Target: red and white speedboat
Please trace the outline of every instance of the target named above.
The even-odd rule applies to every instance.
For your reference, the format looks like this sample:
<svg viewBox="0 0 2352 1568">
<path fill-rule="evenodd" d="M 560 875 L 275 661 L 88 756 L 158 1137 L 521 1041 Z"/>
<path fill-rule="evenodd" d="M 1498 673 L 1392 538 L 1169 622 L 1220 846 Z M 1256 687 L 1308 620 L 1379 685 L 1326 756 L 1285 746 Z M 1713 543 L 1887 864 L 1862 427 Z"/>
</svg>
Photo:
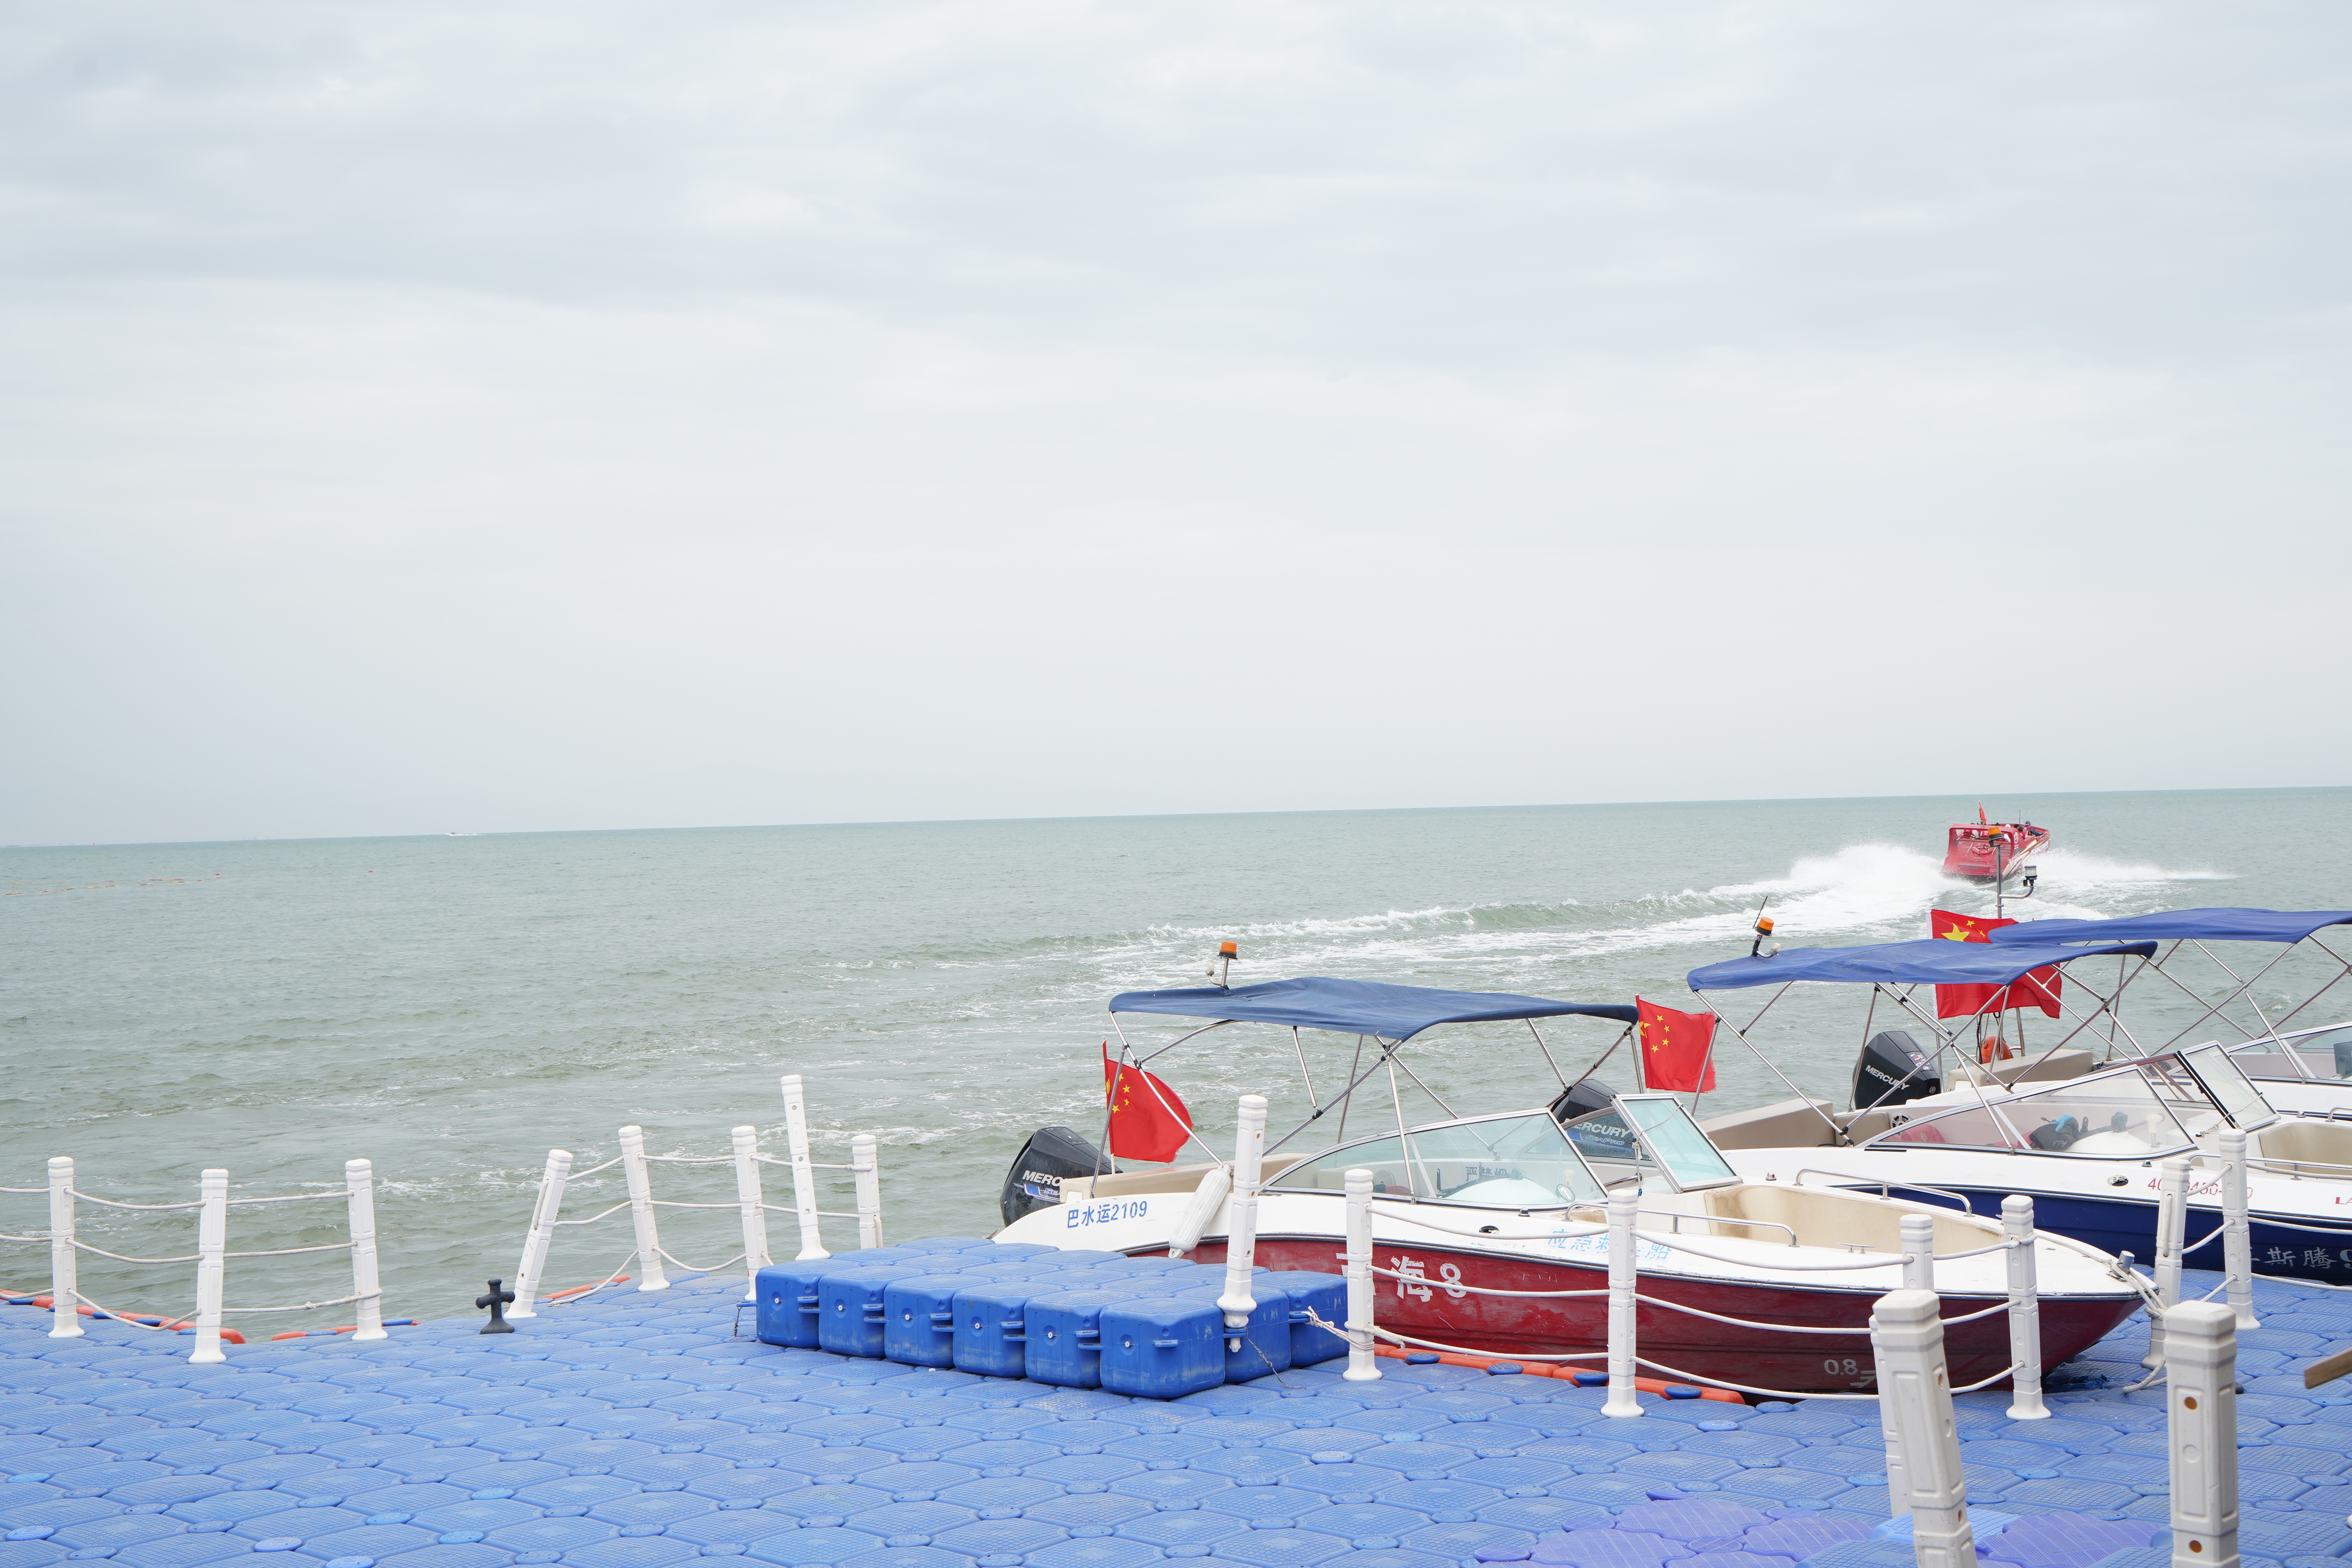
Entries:
<svg viewBox="0 0 2352 1568">
<path fill-rule="evenodd" d="M 1339 1273 L 1345 1230 L 1344 1172 L 1371 1170 L 1379 1326 L 1411 1339 L 1504 1356 L 1581 1356 L 1597 1371 L 1606 1344 L 1606 1299 L 1490 1296 L 1474 1290 L 1601 1291 L 1607 1284 L 1606 1196 L 1630 1190 L 1640 1197 L 1637 1247 L 1644 1297 L 1769 1327 L 1739 1328 L 1654 1304 L 1640 1307 L 1636 1331 L 1644 1372 L 1675 1379 L 1790 1393 L 1870 1392 L 1875 1382 L 1866 1322 L 1876 1298 L 1901 1285 L 1900 1218 L 1932 1216 L 1945 1318 L 1957 1319 L 2007 1299 L 1999 1222 L 1867 1192 L 1741 1177 L 1671 1094 L 1615 1094 L 1587 1074 L 1547 1107 L 1404 1126 L 1402 1107 L 1376 1109 L 1381 1131 L 1302 1154 L 1283 1146 L 1328 1125 L 1355 1087 L 1381 1071 L 1395 1085 L 1398 1046 L 1433 1023 L 1587 1016 L 1633 1022 L 1634 1008 L 1308 977 L 1258 986 L 1123 994 L 1112 1009 L 1357 1034 L 1348 1087 L 1268 1148 L 1256 1221 L 1255 1259 L 1274 1268 Z M 997 1239 L 1221 1260 L 1230 1218 L 1223 1165 L 1062 1176 L 1056 1202 L 1031 1209 Z M 2080 1243 L 2044 1236 L 2035 1242 L 2045 1371 L 2087 1348 L 2142 1304 L 2142 1293 L 2113 1257 Z M 1999 1375 L 2011 1364 L 2007 1316 L 1999 1312 L 1947 1329 L 1949 1375 L 1959 1385 Z M 1835 1328 L 1846 1333 L 1789 1333 L 1782 1328 Z"/>
<path fill-rule="evenodd" d="M 1947 857 L 1942 868 L 1947 875 L 1962 877 L 1980 884 L 1990 885 L 2030 873 L 2030 860 L 2051 843 L 2051 831 L 2027 822 L 1991 823 L 1980 804 L 1979 822 L 1954 824 L 1948 830 Z"/>
</svg>

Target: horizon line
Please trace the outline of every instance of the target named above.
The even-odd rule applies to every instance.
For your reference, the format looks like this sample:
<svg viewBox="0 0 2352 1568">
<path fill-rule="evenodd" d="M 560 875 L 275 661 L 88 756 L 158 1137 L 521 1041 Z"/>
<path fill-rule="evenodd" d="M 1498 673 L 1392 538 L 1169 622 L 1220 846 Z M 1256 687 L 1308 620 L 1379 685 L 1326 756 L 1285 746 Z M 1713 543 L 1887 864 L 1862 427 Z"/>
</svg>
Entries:
<svg viewBox="0 0 2352 1568">
<path fill-rule="evenodd" d="M 163 840 L 79 840 L 0 844 L 0 851 L 116 847 L 159 847 L 415 840 L 452 837 L 517 837 L 640 833 L 763 831 L 849 827 L 878 827 L 1034 823 L 1178 820 L 1191 818 L 1395 814 L 1426 812 L 1598 810 L 1646 806 L 1677 806 L 1959 799 L 1970 796 L 1948 792 L 1935 794 L 1866 795 L 1699 797 L 1644 800 L 1510 803 L 1498 805 L 1254 809 L 1223 811 L 1102 813 L 1070 815 L 815 820 L 800 822 L 687 824 L 601 827 L 526 828 Z M 2013 791 L 2010 795 L 2060 797 L 2101 795 L 2179 795 L 2232 793 L 2294 793 L 2348 789 L 2350 784 L 2114 790 Z"/>
</svg>

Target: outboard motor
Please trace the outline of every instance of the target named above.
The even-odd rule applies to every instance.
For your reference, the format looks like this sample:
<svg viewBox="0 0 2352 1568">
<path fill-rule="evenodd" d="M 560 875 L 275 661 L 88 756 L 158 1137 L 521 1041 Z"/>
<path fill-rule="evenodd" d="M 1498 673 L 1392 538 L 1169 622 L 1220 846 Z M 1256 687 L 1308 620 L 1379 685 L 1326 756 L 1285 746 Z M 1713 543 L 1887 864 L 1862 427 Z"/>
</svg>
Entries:
<svg viewBox="0 0 2352 1568">
<path fill-rule="evenodd" d="M 1067 1126 L 1048 1126 L 1033 1134 L 1011 1165 L 1001 1194 L 1001 1213 L 1007 1225 L 1030 1213 L 1062 1203 L 1061 1184 L 1065 1179 L 1115 1173 L 1118 1167 L 1104 1160 L 1095 1145 L 1076 1131 Z"/>
<path fill-rule="evenodd" d="M 1631 1130 L 1615 1111 L 1617 1091 L 1599 1079 L 1588 1075 L 1560 1093 L 1548 1109 L 1579 1151 L 1589 1158 L 1618 1163 L 1631 1163 L 1639 1159 L 1639 1146 Z"/>
<path fill-rule="evenodd" d="M 1853 1110 L 1883 1109 L 1940 1093 L 1940 1077 L 1928 1067 L 1929 1060 L 1908 1032 L 1890 1029 L 1873 1036 L 1864 1047 L 1857 1061 L 1852 1101 Z"/>
</svg>

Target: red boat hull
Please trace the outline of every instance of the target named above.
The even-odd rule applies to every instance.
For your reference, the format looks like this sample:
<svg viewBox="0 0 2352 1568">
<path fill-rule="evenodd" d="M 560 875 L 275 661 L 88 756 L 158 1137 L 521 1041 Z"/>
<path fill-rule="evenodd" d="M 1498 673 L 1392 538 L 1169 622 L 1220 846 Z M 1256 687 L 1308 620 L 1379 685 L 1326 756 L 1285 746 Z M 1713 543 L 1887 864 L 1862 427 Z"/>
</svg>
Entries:
<svg viewBox="0 0 2352 1568">
<path fill-rule="evenodd" d="M 1728 1317 L 1801 1327 L 1841 1328 L 1849 1332 L 1788 1334 L 1738 1329 L 1644 1303 L 1637 1308 L 1636 1337 L 1643 1373 L 1799 1394 L 1874 1392 L 1874 1369 L 1866 1323 L 1877 1292 L 1744 1284 L 1644 1272 L 1641 1294 Z M 1527 1355 L 1605 1352 L 1606 1299 L 1533 1300 L 1453 1293 L 1453 1284 L 1525 1291 L 1605 1289 L 1606 1267 L 1430 1247 L 1376 1247 L 1376 1267 L 1427 1277 L 1426 1290 L 1376 1275 L 1375 1321 L 1393 1332 L 1486 1353 Z M 2137 1298 L 2043 1298 L 2040 1306 L 2044 1372 L 2087 1349 L 2137 1310 Z M 1995 1313 L 1946 1329 L 1946 1353 L 1951 1384 L 1964 1386 L 2004 1372 L 2011 1363 L 2007 1313 Z M 1259 1237 L 1255 1259 L 1271 1268 L 1337 1273 L 1339 1244 L 1335 1237 Z M 1943 1307 L 1948 1319 L 1982 1310 L 2001 1297 L 1946 1295 Z M 1205 1240 L 1191 1256 L 1196 1262 L 1223 1262 L 1224 1242 Z M 1598 1354 L 1575 1365 L 1603 1370 Z"/>
<path fill-rule="evenodd" d="M 1955 824 L 1949 828 L 1944 873 L 1988 884 L 2012 875 L 2052 840 L 2050 831 L 2029 824 Z M 1999 840 L 1990 836 L 1994 828 L 2002 831 Z"/>
</svg>

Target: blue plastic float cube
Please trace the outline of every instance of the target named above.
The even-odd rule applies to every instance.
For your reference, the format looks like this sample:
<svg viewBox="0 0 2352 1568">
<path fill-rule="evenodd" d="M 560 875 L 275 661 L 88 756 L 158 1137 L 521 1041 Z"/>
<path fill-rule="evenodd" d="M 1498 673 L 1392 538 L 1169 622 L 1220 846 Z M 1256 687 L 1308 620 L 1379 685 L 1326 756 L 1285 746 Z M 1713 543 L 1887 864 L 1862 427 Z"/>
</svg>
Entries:
<svg viewBox="0 0 2352 1568">
<path fill-rule="evenodd" d="M 1100 1315 L 1108 1307 L 1123 1302 L 1166 1297 L 1147 1277 L 1129 1282 L 1103 1284 L 1090 1280 L 1084 1289 L 1043 1293 L 1030 1298 L 1024 1309 L 1024 1374 L 1031 1380 L 1061 1386 L 1087 1388 L 1099 1387 Z"/>
<path fill-rule="evenodd" d="M 1192 1267 L 1186 1259 L 1152 1256 L 1133 1257 L 1124 1256 L 1104 1267 L 1129 1273 L 1156 1275 Z"/>
<path fill-rule="evenodd" d="M 1212 1303 L 1193 1300 L 1148 1298 L 1105 1306 L 1100 1316 L 1099 1386 L 1111 1393 L 1160 1399 L 1178 1398 L 1220 1385 L 1226 1380 L 1225 1331 L 1221 1311 Z"/>
<path fill-rule="evenodd" d="M 820 1276 L 816 1286 L 818 1347 L 836 1353 L 878 1359 L 884 1354 L 884 1291 L 895 1281 L 932 1272 L 919 1263 L 899 1262 L 873 1267 L 853 1268 Z"/>
<path fill-rule="evenodd" d="M 1290 1365 L 1303 1367 L 1346 1354 L 1349 1347 L 1345 1338 L 1313 1324 L 1307 1316 L 1310 1310 L 1328 1322 L 1344 1326 L 1347 1315 L 1347 1286 L 1343 1277 L 1310 1271 L 1277 1271 L 1265 1277 L 1266 1287 L 1278 1287 L 1290 1300 Z M 1261 1293 L 1254 1280 L 1254 1293 Z"/>
<path fill-rule="evenodd" d="M 1269 1275 L 1260 1271 L 1253 1276 L 1251 1286 L 1254 1307 L 1243 1329 L 1222 1331 L 1229 1345 L 1225 1356 L 1225 1380 L 1244 1383 L 1289 1368 L 1292 1301 L 1286 1290 L 1266 1284 Z M 1224 1284 L 1221 1268 L 1214 1282 L 1204 1281 L 1168 1292 L 1181 1299 L 1215 1302 L 1221 1298 Z"/>
<path fill-rule="evenodd" d="M 1063 1280 L 1050 1277 L 1023 1280 L 969 1281 L 953 1298 L 952 1363 L 958 1371 L 999 1377 L 1021 1377 L 1024 1372 L 1025 1323 L 1024 1308 L 1031 1298 L 1070 1287 Z"/>
<path fill-rule="evenodd" d="M 1087 1388 L 1099 1385 L 1099 1321 L 1102 1310 L 1122 1300 L 1137 1299 L 1118 1290 L 1089 1289 L 1046 1293 L 1030 1298 L 1024 1308 L 1024 1373 L 1030 1380 L 1063 1386 Z"/>
<path fill-rule="evenodd" d="M 807 1349 L 818 1349 L 817 1319 L 817 1283 L 825 1275 L 860 1267 L 862 1263 L 842 1258 L 824 1258 L 772 1264 L 760 1270 L 757 1277 L 756 1335 L 761 1342 L 774 1345 Z"/>
<path fill-rule="evenodd" d="M 954 1296 L 972 1284 L 967 1276 L 952 1273 L 930 1273 L 893 1280 L 883 1289 L 883 1356 L 891 1362 L 915 1366 L 947 1367 L 953 1365 Z"/>
<path fill-rule="evenodd" d="M 1014 1280 L 1034 1278 L 1041 1272 L 1051 1268 L 1053 1265 L 1051 1258 L 1023 1259 L 976 1263 L 968 1267 L 961 1262 L 962 1258 L 977 1255 L 959 1255 L 959 1270 L 977 1281 L 992 1280 Z"/>
</svg>

